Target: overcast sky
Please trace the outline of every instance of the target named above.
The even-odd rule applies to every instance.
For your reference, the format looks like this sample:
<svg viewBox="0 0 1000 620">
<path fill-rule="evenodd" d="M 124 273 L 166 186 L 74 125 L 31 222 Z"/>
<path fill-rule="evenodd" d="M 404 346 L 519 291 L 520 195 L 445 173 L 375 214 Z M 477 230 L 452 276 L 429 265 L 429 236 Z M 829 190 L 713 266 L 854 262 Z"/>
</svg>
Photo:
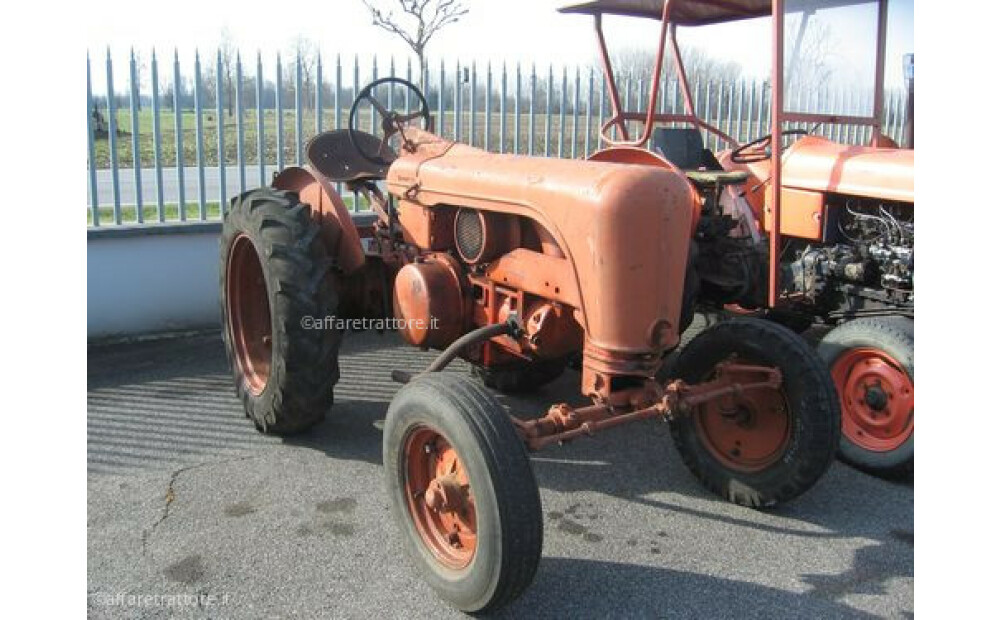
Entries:
<svg viewBox="0 0 1000 620">
<path fill-rule="evenodd" d="M 326 67 L 332 66 L 336 54 L 361 56 L 362 66 L 369 66 L 371 56 L 376 53 L 381 63 L 394 54 L 398 63 L 405 62 L 410 50 L 397 38 L 374 27 L 360 0 L 292 0 L 282 3 L 221 3 L 186 0 L 158 4 L 153 15 L 136 2 L 110 2 L 100 21 L 89 28 L 86 39 L 93 60 L 102 60 L 109 45 L 116 62 L 116 91 L 126 87 L 128 49 L 133 46 L 148 54 L 154 46 L 162 64 L 177 48 L 184 67 L 192 66 L 195 48 L 210 58 L 204 71 L 209 74 L 222 30 L 227 27 L 243 54 L 253 57 L 258 50 L 264 55 L 266 77 L 272 78 L 275 52 L 288 53 L 296 36 L 300 35 L 318 42 Z M 585 16 L 557 14 L 556 7 L 570 3 L 566 0 L 469 0 L 470 12 L 461 22 L 442 30 L 430 45 L 428 54 L 435 65 L 442 56 L 453 67 L 456 60 L 498 63 L 502 61 L 575 66 L 592 63 L 597 55 L 591 19 Z M 769 72 L 770 52 L 769 18 L 678 31 L 682 47 L 694 45 L 721 60 L 739 62 L 748 76 L 764 76 Z M 913 51 L 913 0 L 890 0 L 890 23 L 886 75 L 888 85 L 901 83 L 901 54 Z M 656 48 L 657 23 L 651 19 L 608 18 L 605 29 L 611 45 Z M 873 43 L 868 29 L 844 28 L 834 21 L 835 53 L 840 64 L 852 65 L 873 54 Z M 94 93 L 104 92 L 103 65 L 94 66 Z M 170 74 L 161 66 L 161 81 Z M 864 73 L 868 68 L 859 68 L 850 75 Z"/>
</svg>

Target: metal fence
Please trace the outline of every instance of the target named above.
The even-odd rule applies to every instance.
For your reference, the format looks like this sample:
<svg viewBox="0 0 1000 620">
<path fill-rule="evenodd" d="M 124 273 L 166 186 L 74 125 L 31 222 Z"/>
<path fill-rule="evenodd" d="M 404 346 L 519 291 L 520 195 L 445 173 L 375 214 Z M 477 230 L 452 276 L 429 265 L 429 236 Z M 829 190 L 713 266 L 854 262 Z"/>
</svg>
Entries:
<svg viewBox="0 0 1000 620">
<path fill-rule="evenodd" d="M 116 90 L 110 50 L 104 63 L 105 94 L 95 95 L 92 88 L 92 60 L 87 57 L 87 99 L 89 204 L 89 226 L 220 219 L 231 195 L 268 183 L 273 171 L 304 163 L 304 143 L 323 130 L 346 127 L 348 110 L 356 94 L 368 81 L 387 76 L 403 77 L 422 86 L 441 135 L 495 152 L 576 158 L 588 155 L 600 146 L 599 127 L 611 110 L 603 75 L 594 67 L 559 67 L 502 63 L 498 65 L 439 61 L 416 73 L 409 60 L 403 66 L 373 58 L 365 67 L 356 55 L 344 61 L 339 54 L 329 69 L 318 56 L 308 67 L 300 56 L 283 65 L 280 55 L 265 63 L 259 54 L 247 65 L 239 55 L 229 64 L 221 52 L 208 59 L 196 54 L 192 66 L 182 67 L 177 54 L 162 67 L 154 52 L 149 61 L 149 87 L 142 93 L 135 54 L 130 55 L 126 93 Z M 743 80 L 734 82 L 695 80 L 692 84 L 695 112 L 742 143 L 769 132 L 769 88 L 766 81 Z M 785 93 L 789 109 L 856 115 L 870 114 L 872 90 L 816 88 Z M 904 133 L 905 93 L 901 89 L 885 91 L 883 132 L 900 143 Z M 650 75 L 617 75 L 625 108 L 644 111 L 650 87 Z M 840 142 L 858 144 L 871 140 L 871 127 L 823 125 L 815 132 Z M 684 107 L 677 81 L 666 76 L 661 84 L 660 113 L 680 113 Z M 717 136 L 705 133 L 706 146 L 716 151 L 724 146 Z M 366 208 L 355 195 L 344 196 L 354 210 Z M 364 121 L 375 131 L 374 114 Z M 410 111 L 409 96 L 401 106 Z"/>
</svg>

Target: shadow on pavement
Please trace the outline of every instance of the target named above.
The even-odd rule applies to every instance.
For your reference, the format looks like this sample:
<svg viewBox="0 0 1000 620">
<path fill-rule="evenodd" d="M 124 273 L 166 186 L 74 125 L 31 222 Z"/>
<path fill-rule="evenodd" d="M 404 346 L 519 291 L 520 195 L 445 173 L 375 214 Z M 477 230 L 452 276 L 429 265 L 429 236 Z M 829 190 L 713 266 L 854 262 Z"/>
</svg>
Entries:
<svg viewBox="0 0 1000 620">
<path fill-rule="evenodd" d="M 788 618 L 874 617 L 832 600 L 790 592 L 752 583 L 649 566 L 567 558 L 543 557 L 534 584 L 520 599 L 496 616 L 501 618 L 534 617 L 616 617 L 747 618 L 751 617 Z"/>
</svg>

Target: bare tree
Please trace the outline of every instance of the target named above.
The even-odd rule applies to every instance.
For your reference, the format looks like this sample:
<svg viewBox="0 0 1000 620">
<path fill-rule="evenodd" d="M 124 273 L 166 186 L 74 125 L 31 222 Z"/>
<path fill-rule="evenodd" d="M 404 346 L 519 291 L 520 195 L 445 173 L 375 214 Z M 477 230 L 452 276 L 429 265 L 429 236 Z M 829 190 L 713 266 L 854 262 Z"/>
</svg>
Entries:
<svg viewBox="0 0 1000 620">
<path fill-rule="evenodd" d="M 840 42 L 831 29 L 829 23 L 817 23 L 800 30 L 797 23 L 789 30 L 797 33 L 796 41 L 785 57 L 785 69 L 786 91 L 790 92 L 799 90 L 806 91 L 816 89 L 828 84 L 836 75 L 835 67 L 838 56 L 837 50 Z"/>
<path fill-rule="evenodd" d="M 468 13 L 468 8 L 463 0 L 397 0 L 401 12 L 397 13 L 391 8 L 387 8 L 388 0 L 361 0 L 371 13 L 374 25 L 400 37 L 413 51 L 418 58 L 419 76 L 423 76 L 425 65 L 425 54 L 427 46 L 432 37 L 444 27 L 457 22 L 460 18 Z"/>
<path fill-rule="evenodd" d="M 232 116 L 235 96 L 235 82 L 234 77 L 237 52 L 231 32 L 227 26 L 221 33 L 219 47 L 219 53 L 221 57 L 222 75 L 216 75 L 216 96 L 225 95 L 227 111 L 228 116 Z"/>
<path fill-rule="evenodd" d="M 710 55 L 700 48 L 690 47 L 681 51 L 686 74 L 693 87 L 694 83 L 707 81 L 728 83 L 737 80 L 742 72 L 738 62 L 722 61 Z M 653 49 L 632 47 L 614 51 L 611 55 L 612 66 L 617 76 L 630 76 L 647 81 L 651 79 L 656 60 L 656 53 Z M 661 78 L 671 79 L 676 75 L 672 56 L 665 54 Z"/>
<path fill-rule="evenodd" d="M 286 89 L 289 96 L 294 97 L 294 85 L 296 66 L 296 59 L 301 62 L 302 70 L 302 95 L 304 104 L 307 109 L 313 109 L 315 100 L 315 80 L 317 63 L 320 54 L 318 44 L 314 41 L 300 35 L 291 40 L 289 58 L 286 64 L 286 75 L 288 76 Z"/>
</svg>

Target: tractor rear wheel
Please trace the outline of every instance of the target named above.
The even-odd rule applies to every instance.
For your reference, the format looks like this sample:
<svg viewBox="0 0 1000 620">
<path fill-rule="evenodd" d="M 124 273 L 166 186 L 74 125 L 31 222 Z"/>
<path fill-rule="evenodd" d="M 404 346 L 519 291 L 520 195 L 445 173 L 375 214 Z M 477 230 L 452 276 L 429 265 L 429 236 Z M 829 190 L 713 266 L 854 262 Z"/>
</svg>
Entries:
<svg viewBox="0 0 1000 620">
<path fill-rule="evenodd" d="M 724 408 L 719 401 L 709 402 L 674 420 L 671 425 L 673 438 L 685 464 L 708 489 L 737 504 L 754 507 L 770 506 L 792 499 L 812 487 L 828 468 L 835 456 L 840 424 L 836 392 L 827 370 L 815 351 L 789 329 L 762 319 L 739 318 L 720 322 L 705 329 L 680 351 L 668 375 L 692 383 L 713 380 L 716 364 L 726 360 L 775 367 L 781 371 L 782 381 L 780 388 L 749 390 L 735 398 L 735 408 Z"/>
<path fill-rule="evenodd" d="M 406 384 L 391 401 L 385 422 L 383 442 L 383 463 L 393 516 L 402 531 L 405 545 L 421 574 L 441 598 L 462 611 L 473 613 L 496 609 L 517 598 L 533 579 L 541 555 L 543 528 L 539 493 L 527 453 L 503 407 L 489 391 L 470 378 L 444 373 L 428 373 Z"/>
<path fill-rule="evenodd" d="M 297 194 L 264 187 L 247 192 L 235 199 L 224 219 L 221 240 L 220 294 L 223 323 L 222 335 L 237 391 L 246 413 L 261 432 L 284 434 L 299 432 L 321 421 L 332 403 L 334 385 L 339 378 L 338 356 L 341 334 L 323 319 L 334 316 L 338 303 L 329 258 L 307 206 L 299 202 Z"/>
<path fill-rule="evenodd" d="M 913 320 L 903 317 L 872 317 L 849 321 L 830 331 L 819 344 L 818 351 L 829 366 L 841 403 L 842 429 L 839 454 L 843 460 L 861 469 L 884 474 L 904 474 L 912 469 L 914 460 L 914 355 Z"/>
</svg>

